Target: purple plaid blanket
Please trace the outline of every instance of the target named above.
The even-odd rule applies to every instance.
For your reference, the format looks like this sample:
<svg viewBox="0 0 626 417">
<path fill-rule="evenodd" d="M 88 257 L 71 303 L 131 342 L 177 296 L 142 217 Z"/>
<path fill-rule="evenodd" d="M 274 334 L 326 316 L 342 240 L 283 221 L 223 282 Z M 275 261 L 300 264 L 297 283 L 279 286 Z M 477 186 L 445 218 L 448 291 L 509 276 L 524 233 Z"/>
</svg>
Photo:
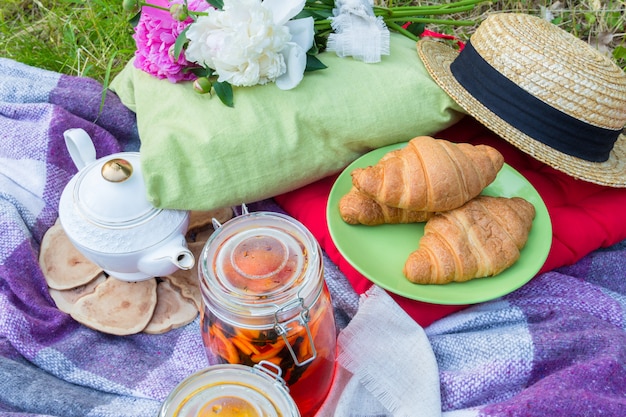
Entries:
<svg viewBox="0 0 626 417">
<path fill-rule="evenodd" d="M 626 416 L 626 280 L 626 246 L 622 243 L 605 250 L 598 250 L 575 265 L 539 275 L 524 287 L 500 299 L 474 306 L 433 324 L 426 329 L 439 364 L 442 392 L 442 408 L 451 416 L 462 415 L 491 416 Z M 473 409 L 471 414 L 452 411 Z"/>
<path fill-rule="evenodd" d="M 197 321 L 162 335 L 111 336 L 84 327 L 57 309 L 50 296 L 38 261 L 41 238 L 57 217 L 58 201 L 63 188 L 76 171 L 64 145 L 62 132 L 69 127 L 82 127 L 93 137 L 98 157 L 115 152 L 140 149 L 134 115 L 109 93 L 101 107 L 102 86 L 94 80 L 60 75 L 0 58 L 0 308 L 0 414 L 10 416 L 154 416 L 166 395 L 185 377 L 207 365 Z M 443 416 L 626 416 L 626 245 L 622 244 L 594 252 L 575 265 L 542 274 L 517 291 L 499 299 L 476 305 L 439 321 L 425 329 L 439 366 Z M 357 312 L 358 298 L 337 268 L 326 258 L 326 278 L 333 297 L 339 332 Z M 392 415 L 365 401 L 354 410 L 354 416 Z M 251 204 L 251 210 L 281 210 L 270 200 Z M 381 358 L 387 361 L 402 358 Z"/>
</svg>

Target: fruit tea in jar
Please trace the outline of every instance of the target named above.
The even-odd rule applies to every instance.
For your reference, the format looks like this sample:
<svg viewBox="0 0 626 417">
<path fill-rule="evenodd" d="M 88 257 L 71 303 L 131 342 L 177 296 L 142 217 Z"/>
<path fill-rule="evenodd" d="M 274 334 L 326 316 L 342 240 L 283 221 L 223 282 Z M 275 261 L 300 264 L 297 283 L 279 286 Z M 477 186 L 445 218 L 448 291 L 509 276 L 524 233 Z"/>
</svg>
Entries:
<svg viewBox="0 0 626 417">
<path fill-rule="evenodd" d="M 229 417 L 300 417 L 296 404 L 290 396 L 283 380 L 280 375 L 281 369 L 270 363 L 262 362 L 252 367 L 236 364 L 215 365 L 187 377 L 171 392 L 161 406 L 158 417 L 208 417 L 212 416 Z"/>
<path fill-rule="evenodd" d="M 206 244 L 200 257 L 199 270 L 204 307 L 201 317 L 202 338 L 211 364 L 227 363 L 253 366 L 262 361 L 268 361 L 280 367 L 291 396 L 304 417 L 312 416 L 322 403 L 329 391 L 334 372 L 336 337 L 336 331 L 330 295 L 323 276 L 323 261 L 320 246 L 309 231 L 295 219 L 279 213 L 267 212 L 248 213 L 244 209 L 244 214 L 219 225 Z"/>
</svg>

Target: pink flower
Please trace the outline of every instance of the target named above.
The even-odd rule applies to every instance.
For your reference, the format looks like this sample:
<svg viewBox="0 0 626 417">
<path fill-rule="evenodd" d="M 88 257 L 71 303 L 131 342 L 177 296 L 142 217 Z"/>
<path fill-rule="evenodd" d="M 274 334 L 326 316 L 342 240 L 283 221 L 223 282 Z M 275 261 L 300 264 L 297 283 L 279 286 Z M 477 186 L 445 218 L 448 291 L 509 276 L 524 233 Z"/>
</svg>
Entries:
<svg viewBox="0 0 626 417">
<path fill-rule="evenodd" d="M 197 77 L 191 72 L 184 72 L 183 68 L 191 66 L 185 57 L 183 52 L 176 61 L 173 55 L 173 49 L 178 35 L 194 21 L 189 18 L 182 22 L 173 19 L 168 11 L 161 10 L 150 7 L 144 7 L 139 21 L 135 29 L 134 37 L 137 46 L 134 63 L 135 67 L 161 79 L 166 79 L 174 83 L 181 81 L 192 80 Z M 204 0 L 188 0 L 189 10 L 198 11 L 204 11 L 211 6 Z M 156 0 L 150 2 L 155 5 L 168 8 L 178 1 Z"/>
</svg>

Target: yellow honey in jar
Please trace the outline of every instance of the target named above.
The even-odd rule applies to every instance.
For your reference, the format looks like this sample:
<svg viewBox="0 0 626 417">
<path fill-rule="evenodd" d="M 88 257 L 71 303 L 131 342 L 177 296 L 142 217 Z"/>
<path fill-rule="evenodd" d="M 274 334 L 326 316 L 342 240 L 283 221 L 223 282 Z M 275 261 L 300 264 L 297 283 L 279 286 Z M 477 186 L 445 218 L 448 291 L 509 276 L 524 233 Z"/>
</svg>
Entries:
<svg viewBox="0 0 626 417">
<path fill-rule="evenodd" d="M 300 417 L 296 404 L 290 396 L 283 380 L 280 376 L 280 369 L 269 363 L 264 362 L 253 367 L 242 365 L 215 365 L 191 375 L 180 383 L 170 394 L 161 406 L 159 417 Z"/>
<path fill-rule="evenodd" d="M 237 397 L 225 396 L 216 398 L 209 402 L 201 409 L 196 417 L 262 417 L 257 408 L 247 400 Z"/>
</svg>

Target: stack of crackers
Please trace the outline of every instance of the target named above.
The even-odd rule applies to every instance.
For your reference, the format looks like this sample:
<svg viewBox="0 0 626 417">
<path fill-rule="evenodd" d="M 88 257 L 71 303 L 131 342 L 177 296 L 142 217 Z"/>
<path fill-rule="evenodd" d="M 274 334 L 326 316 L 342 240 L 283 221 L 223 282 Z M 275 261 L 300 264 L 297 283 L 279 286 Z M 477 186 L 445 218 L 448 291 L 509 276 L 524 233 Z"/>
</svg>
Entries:
<svg viewBox="0 0 626 417">
<path fill-rule="evenodd" d="M 178 270 L 170 275 L 134 282 L 120 280 L 106 273 L 98 266 L 82 255 L 71 242 L 58 220 L 45 234 L 42 240 L 39 260 L 50 294 L 58 309 L 72 316 L 75 320 L 92 329 L 114 335 L 128 335 L 142 332 L 152 334 L 160 334 L 185 325 L 193 321 L 199 313 L 202 307 L 198 270 L 197 266 L 189 270 Z M 192 211 L 186 239 L 188 247 L 197 261 L 206 242 L 214 230 L 212 223 L 214 218 L 221 224 L 233 218 L 233 211 L 230 207 L 211 211 Z"/>
</svg>

